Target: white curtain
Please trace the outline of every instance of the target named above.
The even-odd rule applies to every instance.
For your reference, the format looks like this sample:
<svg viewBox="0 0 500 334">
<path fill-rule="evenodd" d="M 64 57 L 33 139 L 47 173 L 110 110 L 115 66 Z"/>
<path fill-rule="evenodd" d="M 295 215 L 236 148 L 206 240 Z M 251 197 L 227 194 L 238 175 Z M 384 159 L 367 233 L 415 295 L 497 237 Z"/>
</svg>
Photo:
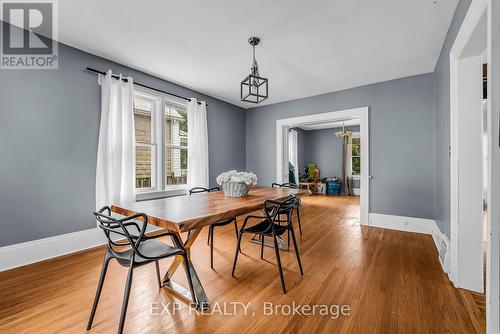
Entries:
<svg viewBox="0 0 500 334">
<path fill-rule="evenodd" d="M 110 205 L 120 202 L 135 201 L 135 140 L 133 106 L 133 79 L 128 77 L 126 82 L 120 79 L 113 79 L 109 70 L 105 76 L 99 75 L 99 83 L 101 87 L 101 116 L 98 148 L 96 178 L 96 208 L 98 209 L 105 205 Z"/>
<path fill-rule="evenodd" d="M 298 176 L 298 168 L 299 170 L 298 161 L 298 135 L 297 131 L 293 130 L 290 130 L 288 134 L 288 143 L 289 157 L 289 161 L 294 167 L 295 182 L 297 185 L 299 181 Z"/>
<path fill-rule="evenodd" d="M 187 111 L 188 133 L 188 168 L 187 183 L 188 189 L 195 187 L 209 187 L 209 171 L 208 148 L 208 137 L 206 102 L 202 101 L 199 105 L 197 100 L 193 98 L 188 104 Z"/>
<path fill-rule="evenodd" d="M 352 184 L 352 134 L 347 136 L 343 137 L 343 159 L 344 157 L 343 165 L 344 169 L 343 174 L 343 181 L 342 179 L 343 184 L 344 194 L 349 195 L 353 195 Z"/>
<path fill-rule="evenodd" d="M 348 136 L 347 138 L 346 136 L 346 175 L 349 177 L 353 176 L 352 175 L 352 136 Z"/>
</svg>

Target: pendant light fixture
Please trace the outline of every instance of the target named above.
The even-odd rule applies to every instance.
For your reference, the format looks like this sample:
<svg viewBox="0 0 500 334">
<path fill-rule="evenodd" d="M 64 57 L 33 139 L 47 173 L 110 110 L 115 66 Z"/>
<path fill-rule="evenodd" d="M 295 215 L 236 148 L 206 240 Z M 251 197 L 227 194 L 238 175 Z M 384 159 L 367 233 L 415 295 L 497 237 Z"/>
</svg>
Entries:
<svg viewBox="0 0 500 334">
<path fill-rule="evenodd" d="M 342 130 L 340 131 L 335 132 L 335 135 L 338 137 L 343 137 L 341 138 L 347 137 L 352 135 L 352 131 L 346 131 L 344 126 L 344 122 L 342 122 Z"/>
<path fill-rule="evenodd" d="M 259 44 L 260 40 L 258 37 L 250 37 L 248 41 L 253 49 L 253 61 L 250 74 L 241 82 L 240 92 L 241 96 L 241 101 L 256 103 L 256 104 L 261 102 L 268 98 L 268 79 L 266 78 L 260 77 L 259 72 L 258 65 L 255 56 L 255 47 Z"/>
</svg>

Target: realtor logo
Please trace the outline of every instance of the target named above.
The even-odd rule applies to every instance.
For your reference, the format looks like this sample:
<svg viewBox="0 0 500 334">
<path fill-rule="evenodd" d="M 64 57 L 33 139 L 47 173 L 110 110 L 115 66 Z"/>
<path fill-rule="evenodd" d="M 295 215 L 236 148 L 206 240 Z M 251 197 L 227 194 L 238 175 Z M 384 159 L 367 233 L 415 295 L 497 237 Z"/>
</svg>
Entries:
<svg viewBox="0 0 500 334">
<path fill-rule="evenodd" d="M 53 1 L 5 1 L 0 1 L 1 7 L 2 28 L 1 55 L 0 69 L 57 69 L 58 65 L 57 48 L 57 30 L 56 3 Z"/>
</svg>

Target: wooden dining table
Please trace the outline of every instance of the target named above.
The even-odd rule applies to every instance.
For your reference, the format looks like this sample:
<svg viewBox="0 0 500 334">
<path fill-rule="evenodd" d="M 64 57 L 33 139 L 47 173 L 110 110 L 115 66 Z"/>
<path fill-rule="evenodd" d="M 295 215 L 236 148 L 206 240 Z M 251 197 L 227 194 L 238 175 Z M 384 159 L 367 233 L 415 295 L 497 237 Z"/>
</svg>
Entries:
<svg viewBox="0 0 500 334">
<path fill-rule="evenodd" d="M 303 189 L 277 188 L 252 186 L 247 196 L 240 198 L 226 197 L 222 191 L 205 193 L 134 202 L 114 203 L 111 211 L 124 216 L 128 216 L 139 213 L 143 213 L 147 215 L 149 223 L 170 231 L 176 234 L 183 243 L 188 253 L 195 240 L 205 226 L 253 212 L 262 209 L 264 202 L 268 200 L 281 201 L 293 195 L 298 197 L 310 195 L 311 191 Z M 196 299 L 191 296 L 189 290 L 172 280 L 172 276 L 182 263 L 182 256 L 176 256 L 163 279 L 163 286 L 175 293 L 191 301 L 196 300 L 199 307 L 206 309 L 210 307 L 209 301 L 202 284 L 191 261 L 189 265 L 189 272 L 192 278 Z M 181 237 L 181 232 L 188 232 L 185 239 Z"/>
</svg>

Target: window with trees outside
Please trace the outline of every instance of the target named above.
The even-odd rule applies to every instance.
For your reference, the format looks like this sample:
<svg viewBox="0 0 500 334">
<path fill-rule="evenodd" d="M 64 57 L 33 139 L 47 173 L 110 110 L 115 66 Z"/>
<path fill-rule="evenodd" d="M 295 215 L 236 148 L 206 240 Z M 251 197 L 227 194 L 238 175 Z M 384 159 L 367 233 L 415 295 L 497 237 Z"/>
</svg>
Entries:
<svg viewBox="0 0 500 334">
<path fill-rule="evenodd" d="M 164 94 L 151 92 L 138 91 L 134 92 L 134 113 L 136 144 L 136 188 L 138 192 L 159 192 L 183 187 L 187 184 L 188 131 L 186 105 L 185 101 L 177 101 Z"/>
<path fill-rule="evenodd" d="M 360 158 L 361 152 L 361 145 L 359 136 L 353 135 L 352 140 L 352 150 L 351 154 L 352 158 L 352 175 L 358 175 L 359 177 L 361 170 L 361 156 Z"/>
<path fill-rule="evenodd" d="M 163 124 L 164 130 L 165 160 L 165 182 L 167 186 L 174 185 L 185 185 L 187 181 L 187 165 L 188 151 L 187 142 L 188 138 L 187 115 L 186 110 L 173 105 L 165 104 L 164 109 L 164 120 Z"/>
</svg>

